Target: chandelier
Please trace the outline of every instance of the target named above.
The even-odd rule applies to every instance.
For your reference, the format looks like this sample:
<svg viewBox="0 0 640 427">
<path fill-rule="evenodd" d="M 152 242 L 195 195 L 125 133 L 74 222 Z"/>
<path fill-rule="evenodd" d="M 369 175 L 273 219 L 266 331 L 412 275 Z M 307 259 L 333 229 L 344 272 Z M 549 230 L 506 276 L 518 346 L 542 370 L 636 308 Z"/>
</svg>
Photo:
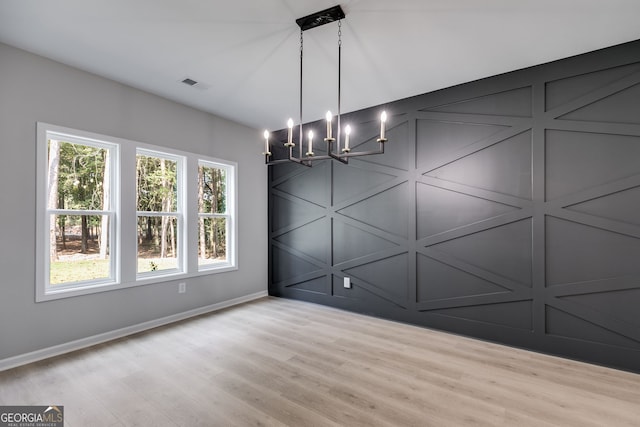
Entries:
<svg viewBox="0 0 640 427">
<path fill-rule="evenodd" d="M 282 143 L 288 152 L 288 158 L 272 159 L 273 154 L 271 151 L 270 134 L 268 130 L 264 130 L 265 150 L 263 154 L 267 165 L 288 162 L 292 162 L 311 167 L 314 160 L 334 159 L 346 164 L 350 157 L 354 157 L 384 153 L 384 144 L 387 140 L 385 136 L 385 129 L 387 114 L 383 111 L 380 116 L 380 134 L 376 141 L 380 144 L 378 150 L 352 152 L 349 141 L 352 130 L 351 126 L 347 124 L 344 129 L 344 147 L 341 143 L 342 130 L 341 125 L 341 50 L 342 44 L 341 21 L 345 15 L 340 5 L 300 18 L 295 21 L 300 26 L 300 70 L 299 93 L 299 134 L 298 141 L 299 153 L 298 157 L 294 157 L 293 150 L 296 145 L 293 138 L 294 121 L 290 117 L 287 123 L 287 141 Z M 302 120 L 303 98 L 302 94 L 303 84 L 303 35 L 304 31 L 336 21 L 338 26 L 338 76 L 337 113 L 336 120 L 337 126 L 335 138 L 333 132 L 333 121 L 334 117 L 330 110 L 326 112 L 326 135 L 324 139 L 327 151 L 327 155 L 314 155 L 314 132 L 310 129 L 306 135 L 307 139 L 306 151 L 303 150 L 305 139 Z"/>
</svg>

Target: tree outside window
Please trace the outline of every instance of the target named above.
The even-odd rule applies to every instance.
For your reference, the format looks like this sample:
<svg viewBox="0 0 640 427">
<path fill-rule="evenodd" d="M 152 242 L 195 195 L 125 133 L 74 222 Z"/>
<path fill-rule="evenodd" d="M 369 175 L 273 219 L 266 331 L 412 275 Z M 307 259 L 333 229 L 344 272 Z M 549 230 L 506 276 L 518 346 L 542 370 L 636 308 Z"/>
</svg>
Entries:
<svg viewBox="0 0 640 427">
<path fill-rule="evenodd" d="M 198 186 L 199 222 L 198 245 L 198 264 L 200 268 L 204 268 L 228 261 L 227 247 L 228 243 L 229 216 L 227 206 L 227 187 L 228 172 L 226 166 L 200 160 L 198 168 Z"/>
<path fill-rule="evenodd" d="M 86 141 L 67 141 L 54 135 L 48 140 L 47 203 L 49 237 L 48 241 L 49 253 L 49 286 L 55 287 L 84 282 L 112 280 L 114 271 L 111 259 L 112 235 L 110 225 L 113 216 L 111 196 L 112 176 L 111 158 L 114 148 L 110 145 Z"/>
<path fill-rule="evenodd" d="M 179 207 L 179 170 L 181 161 L 177 158 L 139 149 L 136 158 L 137 182 L 137 238 L 138 252 L 137 269 L 138 273 L 160 272 L 179 269 L 180 232 L 181 214 Z"/>
</svg>

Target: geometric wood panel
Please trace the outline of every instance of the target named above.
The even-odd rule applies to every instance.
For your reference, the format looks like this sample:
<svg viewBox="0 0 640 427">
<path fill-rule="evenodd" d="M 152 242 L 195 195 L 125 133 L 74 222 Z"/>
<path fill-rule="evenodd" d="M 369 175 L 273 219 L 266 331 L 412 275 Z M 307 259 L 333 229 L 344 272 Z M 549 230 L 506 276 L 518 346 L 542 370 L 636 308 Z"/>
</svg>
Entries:
<svg viewBox="0 0 640 427">
<path fill-rule="evenodd" d="M 301 200 L 293 198 L 282 197 L 278 194 L 272 194 L 270 201 L 272 207 L 271 210 L 271 230 L 275 231 L 292 226 L 296 224 L 307 222 L 316 218 L 322 214 L 322 210 L 317 206 Z"/>
<path fill-rule="evenodd" d="M 604 218 L 636 225 L 640 225 L 640 186 L 613 193 L 607 194 L 585 201 L 576 203 L 565 208 L 568 210 L 583 213 L 597 217 Z"/>
<path fill-rule="evenodd" d="M 552 200 L 598 186 L 611 183 L 624 178 L 640 173 L 640 137 L 635 136 L 573 131 L 547 130 L 546 135 L 546 194 L 548 200 Z"/>
<path fill-rule="evenodd" d="M 369 170 L 362 167 L 355 167 L 336 163 L 333 167 L 333 204 L 339 204 L 353 198 L 378 186 L 389 182 L 397 177 L 387 173 Z"/>
<path fill-rule="evenodd" d="M 478 306 L 460 307 L 436 310 L 431 313 L 466 320 L 476 323 L 490 324 L 531 331 L 532 329 L 532 303 L 529 301 L 520 301 L 505 303 L 485 304 Z"/>
<path fill-rule="evenodd" d="M 417 302 L 423 302 L 443 300 L 453 300 L 464 297 L 470 297 L 486 295 L 494 295 L 502 293 L 510 293 L 508 289 L 477 276 L 425 256 L 418 254 L 417 270 L 417 276 L 418 280 L 417 297 Z M 456 306 L 455 301 L 451 305 Z"/>
<path fill-rule="evenodd" d="M 595 280 L 608 279 L 640 274 L 640 238 L 628 236 L 603 229 L 549 216 L 546 220 L 546 248 L 547 282 L 548 286 L 572 283 L 587 282 Z"/>
<path fill-rule="evenodd" d="M 531 132 L 527 131 L 506 139 L 488 147 L 459 159 L 437 169 L 430 171 L 427 175 L 432 177 L 494 192 L 506 194 L 525 199 L 531 199 Z"/>
<path fill-rule="evenodd" d="M 416 137 L 417 141 L 428 141 L 428 143 L 418 144 L 416 156 L 418 163 L 417 167 L 422 168 L 425 163 L 429 162 L 433 159 L 441 158 L 448 154 L 472 145 L 495 135 L 509 128 L 508 126 L 492 124 L 483 124 L 452 122 L 437 120 L 418 119 L 416 123 Z"/>
<path fill-rule="evenodd" d="M 398 305 L 405 306 L 408 298 L 408 263 L 407 254 L 402 254 L 360 265 L 349 269 L 345 269 L 344 273 L 353 277 L 354 284 L 369 290 L 369 291 Z"/>
<path fill-rule="evenodd" d="M 575 110 L 558 118 L 566 120 L 588 121 L 614 123 L 627 123 L 640 124 L 640 117 L 635 113 L 640 107 L 640 83 L 625 89 L 593 103 Z"/>
<path fill-rule="evenodd" d="M 408 212 L 410 211 L 408 203 L 408 184 L 404 183 L 382 191 L 372 196 L 344 208 L 339 211 L 340 214 L 363 223 L 395 235 L 406 238 L 408 234 Z"/>
<path fill-rule="evenodd" d="M 546 110 L 548 111 L 588 94 L 604 86 L 607 86 L 640 70 L 640 63 L 634 63 L 636 64 L 624 65 L 617 67 L 613 67 L 598 71 L 586 73 L 575 76 L 566 77 L 558 80 L 547 82 L 545 86 L 545 98 Z"/>
<path fill-rule="evenodd" d="M 532 112 L 531 91 L 531 87 L 527 86 L 489 94 L 470 99 L 460 100 L 452 103 L 420 109 L 424 111 L 489 115 L 506 116 L 531 117 Z"/>
<path fill-rule="evenodd" d="M 333 263 L 338 264 L 353 260 L 398 246 L 397 244 L 388 240 L 382 238 L 373 233 L 364 230 L 355 226 L 344 223 L 336 219 L 333 226 Z"/>
<path fill-rule="evenodd" d="M 273 239 L 276 241 L 316 259 L 320 262 L 325 263 L 327 259 L 326 243 L 329 239 L 324 238 L 325 244 L 315 239 L 309 239 L 308 236 L 323 236 L 327 226 L 325 221 L 321 219 L 304 225 L 286 233 L 280 235 Z"/>
<path fill-rule="evenodd" d="M 440 188 L 435 186 L 418 183 L 416 188 L 417 206 L 417 238 L 420 239 L 456 229 L 463 226 L 496 217 L 503 214 L 516 211 L 516 207 L 507 205 L 482 198 Z"/>
<path fill-rule="evenodd" d="M 319 266 L 292 254 L 277 247 L 272 247 L 273 261 L 273 282 L 281 282 L 308 274 L 319 270 Z"/>
<path fill-rule="evenodd" d="M 583 305 L 593 310 L 601 312 L 602 314 L 640 328 L 640 316 L 638 316 L 638 308 L 637 303 L 640 299 L 640 289 L 628 289 L 624 290 L 612 291 L 607 290 L 600 292 L 596 292 L 585 294 L 573 295 L 561 297 L 561 299 L 566 300 L 579 305 Z"/>
<path fill-rule="evenodd" d="M 546 307 L 546 314 L 547 334 L 561 336 L 575 340 L 588 341 L 618 347 L 626 347 L 634 349 L 640 349 L 640 342 L 636 341 L 590 322 L 589 321 L 551 307 Z M 614 347 L 611 351 L 615 351 Z"/>
<path fill-rule="evenodd" d="M 494 274 L 508 278 L 527 287 L 532 287 L 532 267 L 531 263 L 532 253 L 532 231 L 530 219 L 525 219 L 467 235 L 430 246 L 431 248 L 449 255 Z"/>
<path fill-rule="evenodd" d="M 351 159 L 347 166 L 330 160 L 315 162 L 313 168 L 287 164 L 270 165 L 270 195 L 269 290 L 272 295 L 296 298 L 587 361 L 640 372 L 640 162 L 640 40 L 599 51 L 493 77 L 351 113 L 342 118 L 353 126 L 352 151 L 377 150 L 378 116 L 383 108 L 390 113 L 384 154 Z M 352 288 L 343 288 L 343 278 L 350 277 Z M 323 122 L 310 123 L 311 128 L 322 129 Z M 286 129 L 274 135 L 286 139 Z"/>
</svg>

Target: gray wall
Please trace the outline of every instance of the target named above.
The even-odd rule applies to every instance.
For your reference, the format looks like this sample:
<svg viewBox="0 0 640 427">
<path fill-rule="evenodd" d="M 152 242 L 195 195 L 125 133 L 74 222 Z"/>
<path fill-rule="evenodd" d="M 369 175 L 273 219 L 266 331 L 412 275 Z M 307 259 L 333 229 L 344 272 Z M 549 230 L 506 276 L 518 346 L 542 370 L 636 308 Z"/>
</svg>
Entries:
<svg viewBox="0 0 640 427">
<path fill-rule="evenodd" d="M 256 130 L 184 106 L 5 45 L 0 44 L 0 193 L 2 200 L 0 221 L 0 360 L 37 350 L 259 292 L 266 291 L 267 255 L 267 199 L 266 174 Z M 35 304 L 35 169 L 36 125 L 37 121 L 208 155 L 238 162 L 239 180 L 239 267 L 238 271 L 187 279 L 187 294 L 178 295 L 176 282 L 168 282 Z"/>
<path fill-rule="evenodd" d="M 270 166 L 270 294 L 301 299 L 615 367 L 640 372 L 640 154 L 640 41 L 438 91 L 343 116 L 355 129 L 354 142 L 359 150 L 373 149 L 378 126 L 376 118 L 383 107 L 392 115 L 385 155 L 351 160 L 348 166 L 327 160 L 308 168 L 290 164 Z M 351 277 L 353 289 L 343 289 L 343 277 Z M 323 123 L 314 123 L 317 134 L 323 134 Z"/>
</svg>

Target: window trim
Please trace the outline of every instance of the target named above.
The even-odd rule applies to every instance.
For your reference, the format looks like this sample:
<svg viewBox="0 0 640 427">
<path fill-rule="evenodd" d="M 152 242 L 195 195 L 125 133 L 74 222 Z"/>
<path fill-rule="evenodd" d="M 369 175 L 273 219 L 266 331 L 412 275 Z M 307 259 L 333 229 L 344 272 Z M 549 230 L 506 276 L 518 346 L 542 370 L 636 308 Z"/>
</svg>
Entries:
<svg viewBox="0 0 640 427">
<path fill-rule="evenodd" d="M 227 268 L 231 268 L 237 264 L 236 250 L 237 224 L 235 212 L 237 196 L 236 188 L 237 176 L 236 177 L 237 170 L 236 166 L 223 161 L 210 159 L 198 158 L 197 167 L 204 166 L 213 168 L 224 169 L 226 178 L 225 187 L 225 213 L 202 213 L 197 206 L 197 225 L 199 225 L 200 218 L 226 218 L 226 233 L 227 241 L 225 242 L 227 254 L 227 259 L 223 262 L 200 265 L 198 258 L 197 267 L 199 272 L 205 272 Z"/>
<path fill-rule="evenodd" d="M 139 273 L 138 269 L 138 246 L 136 238 L 136 281 L 174 275 L 184 273 L 186 270 L 185 262 L 186 258 L 185 253 L 188 249 L 188 241 L 185 241 L 184 234 L 187 234 L 187 224 L 184 219 L 187 208 L 184 194 L 187 189 L 186 181 L 184 176 L 186 160 L 186 156 L 167 152 L 168 150 L 152 149 L 141 147 L 139 143 L 136 149 L 136 156 L 141 155 L 147 157 L 151 157 L 160 158 L 176 162 L 176 185 L 177 189 L 176 200 L 176 208 L 175 212 L 163 211 L 138 211 L 136 206 L 136 225 L 139 217 L 144 216 L 175 216 L 177 219 L 178 238 L 176 243 L 178 256 L 176 260 L 177 268 Z M 136 195 L 138 191 L 136 183 L 134 183 Z"/>
<path fill-rule="evenodd" d="M 237 241 L 238 237 L 237 210 L 238 195 L 237 191 L 238 167 L 236 162 L 150 144 L 55 125 L 37 121 L 36 132 L 36 212 L 35 301 L 40 302 L 185 279 L 238 270 L 238 260 Z M 112 196 L 114 221 L 110 221 L 113 257 L 113 280 L 106 283 L 91 282 L 80 285 L 61 286 L 54 290 L 47 288 L 49 270 L 48 233 L 47 186 L 48 154 L 47 143 L 50 134 L 62 135 L 64 141 L 73 142 L 74 137 L 82 144 L 88 141 L 114 145 L 114 152 L 112 182 Z M 181 174 L 183 194 L 182 201 L 183 236 L 179 237 L 183 250 L 178 252 L 181 257 L 182 271 L 166 270 L 164 274 L 142 275 L 137 274 L 137 215 L 135 175 L 135 156 L 139 149 L 184 158 Z M 197 199 L 198 184 L 197 179 L 197 168 L 200 161 L 223 166 L 229 171 L 227 178 L 227 213 L 231 219 L 228 229 L 228 258 L 226 263 L 214 264 L 212 268 L 200 269 L 198 265 L 198 251 L 197 232 L 199 213 Z M 127 184 L 133 179 L 134 185 Z"/>
<path fill-rule="evenodd" d="M 36 302 L 68 296 L 74 296 L 81 292 L 89 292 L 94 289 L 105 287 L 112 287 L 120 282 L 120 238 L 119 224 L 120 212 L 119 193 L 112 190 L 120 187 L 120 144 L 103 136 L 86 132 L 38 122 L 37 127 L 37 145 L 36 162 L 37 166 L 36 183 L 36 210 L 37 214 L 36 227 Z M 63 212 L 68 215 L 82 215 L 90 212 L 91 215 L 100 215 L 107 212 L 111 217 L 109 224 L 110 252 L 110 277 L 93 280 L 74 282 L 58 285 L 52 288 L 49 282 L 50 275 L 49 240 L 48 235 L 51 215 L 58 215 Z M 110 163 L 111 197 L 109 209 L 95 210 L 61 209 L 50 209 L 47 205 L 48 177 L 48 143 L 50 139 L 81 145 L 110 150 L 111 159 Z"/>
</svg>

